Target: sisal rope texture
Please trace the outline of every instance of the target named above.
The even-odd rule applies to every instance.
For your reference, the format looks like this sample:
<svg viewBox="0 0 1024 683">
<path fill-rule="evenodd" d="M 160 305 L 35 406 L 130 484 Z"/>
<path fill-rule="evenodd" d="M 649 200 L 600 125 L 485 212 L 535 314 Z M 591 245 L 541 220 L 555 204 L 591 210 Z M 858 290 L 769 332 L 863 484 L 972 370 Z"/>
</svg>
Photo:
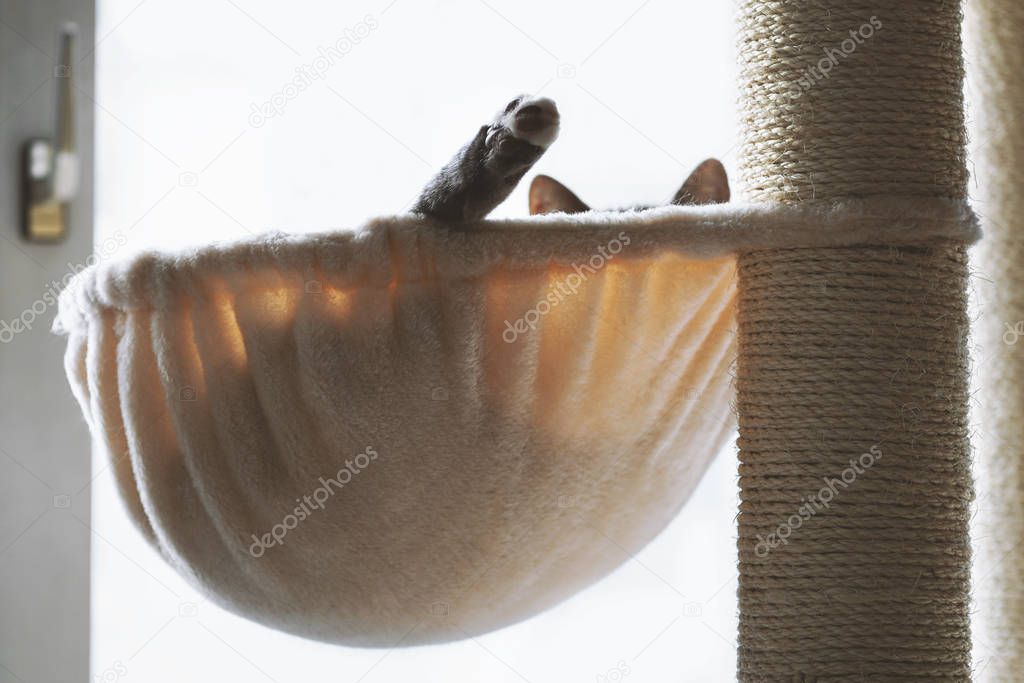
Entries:
<svg viewBox="0 0 1024 683">
<path fill-rule="evenodd" d="M 972 490 L 968 452 L 966 262 L 963 248 L 952 243 L 931 246 L 776 249 L 748 252 L 739 258 L 737 398 L 740 461 L 738 678 L 742 681 L 861 681 L 970 680 L 968 516 Z M 964 199 L 966 182 L 959 2 L 916 0 L 892 4 L 868 2 L 792 2 L 749 0 L 742 4 L 740 52 L 742 61 L 743 177 L 752 200 L 791 204 L 886 196 Z"/>
</svg>

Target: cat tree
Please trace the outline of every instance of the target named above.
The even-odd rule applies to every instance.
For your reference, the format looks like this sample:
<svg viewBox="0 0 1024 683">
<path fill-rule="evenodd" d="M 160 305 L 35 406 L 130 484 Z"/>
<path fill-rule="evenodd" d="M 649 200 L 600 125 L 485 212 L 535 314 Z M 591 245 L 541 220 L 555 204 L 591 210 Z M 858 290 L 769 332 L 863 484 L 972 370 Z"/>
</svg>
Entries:
<svg viewBox="0 0 1024 683">
<path fill-rule="evenodd" d="M 608 554 L 600 536 L 611 537 L 628 553 L 639 549 L 672 518 L 729 432 L 733 352 L 741 475 L 739 676 L 741 680 L 962 679 L 969 675 L 967 518 L 971 489 L 967 456 L 964 246 L 978 235 L 966 203 L 958 3 L 917 0 L 882 10 L 858 0 L 844 3 L 746 2 L 742 14 L 744 176 L 756 206 L 667 207 L 644 213 L 561 215 L 480 223 L 461 230 L 407 216 L 375 220 L 357 234 L 266 237 L 179 254 L 148 254 L 86 270 L 62 296 L 57 328 L 68 334 L 67 373 L 84 411 L 109 452 L 128 511 L 149 541 L 186 577 L 224 607 L 274 627 L 326 641 L 384 647 L 462 638 L 526 618 L 575 593 L 629 556 Z M 829 478 L 838 479 L 829 506 L 801 519 L 800 510 Z M 825 77 L 811 72 L 822 58 L 836 60 Z"/>
</svg>

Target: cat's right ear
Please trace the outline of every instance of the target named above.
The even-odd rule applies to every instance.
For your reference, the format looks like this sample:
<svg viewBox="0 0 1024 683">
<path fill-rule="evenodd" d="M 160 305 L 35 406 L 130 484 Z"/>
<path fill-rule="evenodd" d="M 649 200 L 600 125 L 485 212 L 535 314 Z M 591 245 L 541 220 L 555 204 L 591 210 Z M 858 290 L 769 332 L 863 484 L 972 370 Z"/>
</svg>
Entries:
<svg viewBox="0 0 1024 683">
<path fill-rule="evenodd" d="M 590 207 L 580 200 L 572 191 L 556 180 L 546 175 L 538 175 L 532 181 L 529 193 L 529 210 L 531 215 L 559 212 L 572 214 L 588 211 Z"/>
<path fill-rule="evenodd" d="M 725 203 L 730 200 L 730 191 L 727 175 L 724 167 L 721 162 L 716 159 L 707 159 L 697 166 L 677 192 L 671 203 L 678 205 L 695 205 Z"/>
</svg>

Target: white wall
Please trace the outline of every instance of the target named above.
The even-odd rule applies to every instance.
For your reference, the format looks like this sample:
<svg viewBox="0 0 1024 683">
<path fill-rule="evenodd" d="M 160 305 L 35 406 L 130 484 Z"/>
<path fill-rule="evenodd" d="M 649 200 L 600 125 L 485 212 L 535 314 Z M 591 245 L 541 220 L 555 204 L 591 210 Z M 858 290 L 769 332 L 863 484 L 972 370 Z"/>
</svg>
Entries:
<svg viewBox="0 0 1024 683">
<path fill-rule="evenodd" d="M 268 0 L 106 0 L 98 10 L 97 237 L 128 241 L 117 253 L 149 246 L 173 247 L 275 228 L 297 231 L 354 226 L 371 215 L 403 210 L 430 175 L 504 103 L 520 91 L 542 92 L 559 102 L 564 132 L 535 170 L 559 177 L 595 206 L 661 201 L 676 189 L 695 162 L 717 155 L 734 169 L 736 77 L 731 3 L 640 1 L 617 3 L 487 0 L 274 3 Z M 102 680 L 173 681 L 269 680 L 284 683 L 326 679 L 344 681 L 615 681 L 617 666 L 628 667 L 627 681 L 723 681 L 733 677 L 735 616 L 735 459 L 725 452 L 680 517 L 658 540 L 611 576 L 549 613 L 474 641 L 391 652 L 355 650 L 306 642 L 238 619 L 201 600 L 151 552 L 126 520 L 102 457 L 93 465 L 99 476 L 94 486 L 93 673 Z M 362 22 L 376 25 L 315 83 L 286 103 L 281 113 L 254 127 L 250 108 L 281 91 L 303 65 L 316 66 L 317 47 L 332 45 Z M 526 214 L 525 183 L 495 215 Z M 609 541 L 607 552 L 622 553 Z"/>
</svg>

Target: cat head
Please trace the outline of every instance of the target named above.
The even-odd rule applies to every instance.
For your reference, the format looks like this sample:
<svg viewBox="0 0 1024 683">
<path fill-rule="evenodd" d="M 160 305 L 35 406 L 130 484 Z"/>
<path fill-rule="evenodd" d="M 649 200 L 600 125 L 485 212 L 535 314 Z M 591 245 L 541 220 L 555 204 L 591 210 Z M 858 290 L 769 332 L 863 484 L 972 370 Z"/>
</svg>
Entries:
<svg viewBox="0 0 1024 683">
<path fill-rule="evenodd" d="M 708 159 L 697 166 L 675 194 L 671 203 L 678 205 L 714 204 L 727 202 L 731 196 L 727 176 L 723 165 L 717 159 Z M 531 215 L 559 212 L 566 213 L 581 213 L 591 209 L 562 183 L 546 175 L 538 175 L 532 181 L 529 193 L 529 207 Z"/>
</svg>

